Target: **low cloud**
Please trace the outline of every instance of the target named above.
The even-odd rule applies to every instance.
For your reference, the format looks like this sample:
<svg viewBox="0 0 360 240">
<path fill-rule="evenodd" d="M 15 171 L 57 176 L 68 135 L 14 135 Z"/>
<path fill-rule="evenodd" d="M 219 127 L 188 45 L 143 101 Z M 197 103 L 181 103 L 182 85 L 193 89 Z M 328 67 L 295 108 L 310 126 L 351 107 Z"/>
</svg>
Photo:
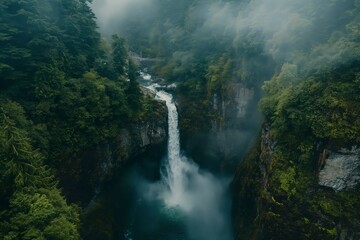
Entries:
<svg viewBox="0 0 360 240">
<path fill-rule="evenodd" d="M 96 16 L 101 32 L 106 35 L 116 34 L 119 30 L 119 26 L 126 22 L 136 20 L 140 18 L 146 19 L 146 17 L 153 15 L 155 7 L 154 0 L 94 0 L 91 6 Z"/>
</svg>

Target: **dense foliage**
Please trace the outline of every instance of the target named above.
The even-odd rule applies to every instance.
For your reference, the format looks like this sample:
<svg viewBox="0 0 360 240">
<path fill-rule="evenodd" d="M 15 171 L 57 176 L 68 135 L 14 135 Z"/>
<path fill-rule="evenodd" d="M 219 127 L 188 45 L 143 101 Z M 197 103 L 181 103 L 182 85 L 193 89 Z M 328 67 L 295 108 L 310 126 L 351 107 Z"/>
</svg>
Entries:
<svg viewBox="0 0 360 240">
<path fill-rule="evenodd" d="M 0 139 L 1 173 L 1 193 L 0 197 L 1 201 L 1 220 L 0 224 L 1 228 L 0 236 L 4 239 L 80 239 L 79 232 L 79 212 L 77 207 L 68 204 L 57 187 L 57 183 L 52 172 L 44 163 L 44 157 L 40 152 L 32 147 L 30 138 L 25 130 L 18 128 L 16 122 L 21 121 L 26 122 L 25 117 L 20 106 L 15 103 L 2 101 Z M 11 114 L 17 118 L 12 120 L 6 112 L 10 111 L 19 110 Z"/>
<path fill-rule="evenodd" d="M 359 187 L 339 192 L 319 187 L 318 176 L 322 166 L 320 155 L 325 148 L 335 152 L 341 148 L 349 148 L 360 145 L 360 99 L 359 76 L 360 72 L 359 9 L 359 1 L 345 1 L 328 9 L 324 8 L 325 12 L 334 7 L 341 9 L 346 6 L 342 23 L 333 25 L 331 19 L 325 19 L 328 28 L 322 33 L 321 41 L 313 41 L 305 48 L 299 49 L 302 53 L 286 57 L 281 63 L 279 69 L 273 77 L 262 85 L 266 95 L 260 102 L 260 109 L 266 118 L 269 135 L 262 135 L 262 141 L 247 157 L 236 178 L 239 188 L 235 189 L 237 202 L 235 206 L 237 213 L 235 224 L 238 230 L 238 239 L 267 239 L 268 235 L 275 239 L 335 239 L 340 236 L 351 239 L 359 238 L 360 217 L 359 212 Z M 240 204 L 249 204 L 250 208 L 241 210 Z M 315 16 L 312 22 L 320 21 L 321 16 Z M 321 51 L 330 51 L 326 55 Z"/>
<path fill-rule="evenodd" d="M 214 111 L 212 102 L 215 95 L 229 104 L 229 90 L 234 82 L 252 88 L 258 88 L 265 79 L 270 78 L 273 71 L 273 61 L 268 54 L 263 52 L 263 44 L 258 40 L 250 39 L 243 41 L 234 39 L 234 33 L 221 24 L 227 24 L 221 19 L 217 22 L 211 22 L 218 8 L 233 6 L 232 15 L 242 11 L 238 1 L 185 0 L 187 1 L 155 0 L 150 2 L 150 7 L 145 9 L 132 7 L 122 15 L 113 16 L 114 21 L 111 29 L 116 29 L 129 39 L 130 49 L 135 52 L 140 53 L 145 57 L 157 57 L 163 60 L 151 69 L 154 74 L 160 76 L 170 83 L 176 82 L 178 86 L 177 93 L 180 110 L 180 127 L 182 131 L 182 137 L 191 136 L 200 132 L 208 132 L 213 121 L 217 121 L 221 125 L 226 124 L 224 117 L 218 111 Z"/>
<path fill-rule="evenodd" d="M 226 118 L 213 108 L 214 96 L 220 96 L 225 104 L 230 104 L 228 90 L 234 82 L 256 88 L 262 85 L 265 95 L 260 102 L 260 110 L 264 115 L 275 148 L 267 163 L 261 162 L 266 153 L 259 147 L 250 153 L 239 175 L 237 195 L 243 222 L 235 222 L 235 227 L 240 228 L 238 238 L 261 239 L 334 239 L 340 236 L 359 238 L 359 190 L 355 189 L 338 193 L 323 189 L 318 185 L 319 155 L 325 149 L 338 150 L 343 147 L 349 147 L 360 144 L 360 90 L 359 86 L 360 66 L 360 0 L 311 1 L 281 0 L 265 1 L 258 0 L 246 1 L 218 1 L 202 0 L 177 2 L 171 5 L 165 0 L 157 0 L 161 14 L 153 16 L 151 27 L 147 23 L 149 18 L 135 18 L 138 29 L 136 33 L 118 25 L 131 40 L 140 34 L 149 42 L 138 44 L 134 39 L 132 49 L 148 56 L 157 56 L 167 59 L 153 70 L 170 81 L 179 83 L 177 91 L 181 117 L 180 124 L 182 135 L 188 136 L 211 129 L 214 120 L 226 126 Z M 263 176 L 265 169 L 268 177 L 263 187 Z M 247 217 L 255 222 L 245 221 Z M 123 19 L 123 25 L 129 23 Z M 249 205 L 249 211 L 243 207 Z"/>
<path fill-rule="evenodd" d="M 130 59 L 128 54 L 125 40 L 114 34 L 111 45 L 100 38 L 94 16 L 89 6 L 89 0 L 48 0 L 14 1 L 0 2 L 0 160 L 1 177 L 0 182 L 0 239 L 79 239 L 80 219 L 80 208 L 67 202 L 62 195 L 58 182 L 62 182 L 63 173 L 74 179 L 81 178 L 74 169 L 61 169 L 65 166 L 73 166 L 70 161 L 83 151 L 117 136 L 119 130 L 131 122 L 144 120 L 150 116 L 149 110 L 155 105 L 152 99 L 144 97 L 137 82 L 137 69 Z"/>
<path fill-rule="evenodd" d="M 259 229 L 276 239 L 333 239 L 341 234 L 344 226 L 354 229 L 359 226 L 359 190 L 336 193 L 329 191 L 318 191 L 316 162 L 320 151 L 325 148 L 336 149 L 360 144 L 359 88 L 360 80 L 360 0 L 311 1 L 213 0 L 153 0 L 154 8 L 139 8 L 119 16 L 119 21 L 110 31 L 120 33 L 128 39 L 130 49 L 147 57 L 157 57 L 165 60 L 150 69 L 155 74 L 178 84 L 176 91 L 179 104 L 182 136 L 191 136 L 200 132 L 207 132 L 214 127 L 214 121 L 223 128 L 227 123 L 225 114 L 214 107 L 214 95 L 227 106 L 231 104 L 230 90 L 235 83 L 259 91 L 261 84 L 266 95 L 260 102 L 260 108 L 266 119 L 275 147 L 268 164 L 264 166 L 269 174 L 267 188 L 261 188 L 261 171 L 254 164 L 260 164 L 261 149 L 254 149 L 243 166 L 242 186 L 241 194 L 252 207 L 244 216 L 256 218 L 252 211 L 257 207 L 250 197 L 263 204 L 254 224 L 241 223 L 241 228 L 250 230 L 241 236 L 261 238 Z M 153 115 L 155 105 L 151 99 L 143 96 L 138 85 L 136 67 L 129 57 L 126 40 L 116 35 L 112 36 L 110 44 L 98 34 L 94 15 L 89 6 L 91 0 L 31 0 L 23 1 L 7 0 L 0 3 L 0 208 L 0 239 L 79 239 L 79 208 L 68 203 L 61 194 L 57 178 L 61 181 L 64 166 L 72 166 L 71 161 L 84 150 L 116 137 L 118 131 L 132 122 L 139 122 Z M 66 169 L 68 175 L 76 179 L 78 172 Z"/>
</svg>

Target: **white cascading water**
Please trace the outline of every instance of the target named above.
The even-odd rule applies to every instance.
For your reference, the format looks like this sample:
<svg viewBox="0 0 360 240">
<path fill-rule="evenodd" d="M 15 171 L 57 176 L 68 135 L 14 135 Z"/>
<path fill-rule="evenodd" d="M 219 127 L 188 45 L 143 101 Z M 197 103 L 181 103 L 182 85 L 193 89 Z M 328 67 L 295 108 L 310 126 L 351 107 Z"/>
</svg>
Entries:
<svg viewBox="0 0 360 240">
<path fill-rule="evenodd" d="M 220 179 L 214 176 L 209 172 L 199 169 L 199 166 L 190 159 L 180 153 L 180 146 L 177 109 L 171 94 L 163 91 L 156 91 L 155 86 L 148 87 L 156 92 L 157 98 L 165 101 L 168 109 L 168 154 L 163 164 L 161 174 L 164 186 L 158 193 L 158 195 L 169 209 L 175 208 L 180 210 L 184 215 L 188 229 L 188 233 L 191 239 L 196 239 L 219 240 L 217 239 L 227 240 L 231 239 L 231 234 L 229 218 L 230 214 L 230 205 L 226 197 L 226 192 L 229 181 L 226 179 Z"/>
<path fill-rule="evenodd" d="M 180 151 L 179 131 L 178 126 L 178 115 L 176 106 L 173 100 L 172 95 L 168 93 L 163 91 L 158 91 L 157 95 L 160 99 L 165 101 L 168 109 L 168 132 L 169 136 L 168 143 L 168 155 L 166 160 L 164 164 L 164 168 L 162 172 L 161 172 L 163 179 L 168 187 L 170 192 L 166 193 L 165 199 L 166 203 L 170 206 L 183 206 L 182 198 L 184 197 L 184 193 L 186 189 L 186 179 L 184 179 L 184 173 L 190 170 L 190 165 L 185 157 L 181 156 Z"/>
</svg>

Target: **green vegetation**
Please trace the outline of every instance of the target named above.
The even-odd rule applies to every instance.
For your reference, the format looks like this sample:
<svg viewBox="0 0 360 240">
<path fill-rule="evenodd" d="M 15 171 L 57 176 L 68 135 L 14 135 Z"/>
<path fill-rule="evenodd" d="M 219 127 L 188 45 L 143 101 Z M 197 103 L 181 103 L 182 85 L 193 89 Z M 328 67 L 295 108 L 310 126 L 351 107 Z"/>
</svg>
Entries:
<svg viewBox="0 0 360 240">
<path fill-rule="evenodd" d="M 119 27 L 133 44 L 131 48 L 147 56 L 165 58 L 153 71 L 167 80 L 179 84 L 176 92 L 179 106 L 182 137 L 191 137 L 199 133 L 209 132 L 214 121 L 226 128 L 227 120 L 221 113 L 221 109 L 214 109 L 214 95 L 227 107 L 231 102 L 229 90 L 234 82 L 253 89 L 258 93 L 261 86 L 265 94 L 258 105 L 270 130 L 267 141 L 272 141 L 274 149 L 257 148 L 250 152 L 235 178 L 235 219 L 236 239 L 332 239 L 346 235 L 359 239 L 360 213 L 358 188 L 338 193 L 320 188 L 318 184 L 318 161 L 320 153 L 326 148 L 333 150 L 360 144 L 360 90 L 359 86 L 360 66 L 360 0 L 328 1 L 246 1 L 219 1 L 203 0 L 175 2 L 171 4 L 166 0 L 156 1 L 162 14 L 152 16 L 151 27 L 148 18 L 135 18 L 139 31 L 133 32 L 121 26 L 129 24 L 125 19 Z M 138 34 L 149 42 L 138 44 Z"/>
<path fill-rule="evenodd" d="M 17 112 L 18 119 L 12 119 L 5 113 L 11 107 L 15 107 L 19 109 L 21 107 L 13 103 L 2 105 L 0 121 L 0 137 L 1 177 L 0 181 L 1 189 L 1 209 L 0 235 L 2 239 L 80 239 L 79 232 L 79 210 L 75 206 L 67 204 L 59 189 L 57 187 L 57 183 L 52 172 L 44 163 L 44 157 L 38 150 L 34 150 L 28 137 L 28 133 L 16 126 L 16 120 L 24 121 L 25 117 L 21 112 Z"/>
<path fill-rule="evenodd" d="M 209 132 L 215 122 L 223 128 L 228 122 L 221 110 L 214 107 L 214 96 L 227 107 L 231 102 L 230 89 L 236 84 L 255 89 L 255 94 L 260 95 L 261 85 L 265 94 L 259 105 L 269 129 L 269 141 L 273 141 L 274 149 L 261 149 L 260 144 L 250 152 L 235 179 L 235 186 L 239 186 L 236 201 L 249 209 L 235 208 L 240 217 L 235 217 L 238 238 L 261 239 L 271 236 L 275 239 L 334 239 L 347 229 L 354 234 L 354 239 L 360 235 L 352 229 L 359 229 L 359 189 L 336 193 L 319 189 L 317 179 L 319 153 L 325 148 L 336 149 L 360 144 L 360 0 L 326 1 L 290 1 L 279 9 L 269 8 L 259 13 L 256 7 L 266 1 L 156 0 L 157 14 L 132 18 L 125 14 L 125 20 L 118 24 L 119 32 L 124 38 L 114 35 L 109 43 L 98 34 L 94 15 L 89 6 L 90 0 L 9 0 L 0 2 L 0 239 L 79 239 L 81 209 L 67 202 L 60 191 L 64 174 L 78 180 L 81 176 L 72 168 L 83 166 L 75 159 L 86 150 L 116 138 L 119 130 L 133 123 L 156 117 L 156 103 L 149 97 L 143 95 L 139 88 L 136 67 L 129 57 L 127 42 L 131 43 L 129 48 L 145 57 L 155 57 L 166 59 L 150 69 L 170 83 L 177 82 L 176 95 L 179 107 L 182 138 Z M 100 215 L 100 207 L 95 205 L 92 215 Z M 278 21 L 266 23 L 268 15 Z M 256 19 L 257 14 L 265 19 Z M 97 225 L 91 225 L 92 232 Z"/>
<path fill-rule="evenodd" d="M 239 216 L 235 223 L 239 231 L 239 238 L 252 239 L 267 239 L 268 235 L 275 239 L 335 239 L 341 235 L 355 239 L 359 238 L 360 215 L 359 217 L 360 201 L 359 188 L 339 192 L 323 189 L 318 185 L 318 167 L 319 155 L 325 148 L 335 150 L 360 144 L 360 97 L 359 78 L 360 70 L 359 33 L 358 29 L 359 19 L 353 15 L 359 12 L 359 1 L 347 1 L 352 7 L 345 12 L 350 18 L 340 24 L 332 25 L 327 30 L 322 32 L 323 36 L 321 41 L 311 43 L 312 49 L 302 48 L 300 53 L 285 58 L 279 62 L 279 69 L 269 81 L 265 81 L 263 88 L 266 94 L 260 101 L 260 109 L 265 116 L 267 125 L 270 130 L 266 139 L 258 146 L 260 153 L 255 157 L 247 157 L 243 166 L 238 174 L 245 174 L 242 180 L 234 180 L 241 186 L 251 188 L 261 186 L 256 192 L 252 192 L 250 197 L 236 189 L 238 208 L 249 201 L 256 205 L 260 213 L 255 219 L 254 212 L 243 218 Z M 335 48 L 341 46 L 334 55 L 324 57 L 322 62 L 316 62 L 313 58 L 322 51 L 329 48 L 329 44 Z M 255 173 L 263 169 L 264 178 L 259 178 Z M 272 140 L 273 150 L 263 148 Z M 248 164 L 252 164 L 253 172 L 246 171 Z M 328 25 L 332 19 L 326 19 Z M 320 21 L 317 17 L 312 21 Z"/>
<path fill-rule="evenodd" d="M 166 0 L 153 0 L 159 14 L 147 15 L 140 11 L 125 15 L 116 26 L 131 42 L 131 49 L 146 56 L 166 59 L 152 70 L 170 82 L 179 83 L 178 95 L 182 96 L 180 107 L 181 114 L 180 125 L 184 135 L 191 135 L 196 132 L 208 131 L 213 120 L 221 121 L 221 117 L 211 106 L 214 93 L 229 104 L 227 88 L 233 83 L 240 83 L 245 86 L 259 88 L 265 80 L 274 79 L 266 84 L 264 88 L 269 96 L 261 102 L 262 110 L 266 114 L 270 111 L 275 114 L 292 107 L 285 105 L 287 98 L 292 98 L 293 105 L 304 100 L 301 94 L 310 94 L 308 89 L 325 87 L 324 94 L 329 95 L 315 105 L 322 110 L 322 105 L 332 104 L 333 109 L 338 108 L 351 120 L 354 116 L 349 109 L 356 109 L 354 105 L 345 106 L 344 100 L 334 103 L 332 93 L 338 91 L 344 93 L 353 87 L 350 82 L 354 76 L 339 76 L 357 63 L 353 61 L 359 58 L 359 20 L 358 11 L 359 1 L 351 0 L 329 2 L 322 1 L 315 4 L 311 1 L 306 1 L 300 4 L 295 0 L 281 6 L 282 2 L 274 1 L 274 5 L 278 6 L 284 10 L 269 9 L 265 12 L 261 7 L 272 7 L 261 1 L 233 1 L 189 0 L 178 2 Z M 329 116 L 317 113 L 321 110 L 309 109 L 309 114 L 314 113 L 318 116 L 307 116 L 305 121 L 313 121 L 312 126 L 321 135 L 355 134 L 354 127 L 342 122 L 333 129 L 334 124 L 340 116 Z M 200 111 L 201 113 L 196 122 L 192 120 L 193 113 Z M 289 113 L 293 119 L 303 122 L 295 113 Z M 268 19 L 273 26 L 267 26 L 261 18 Z M 327 86 L 331 81 L 333 85 L 343 83 L 342 87 Z M 303 82 L 303 87 L 296 84 L 307 78 L 307 83 Z M 253 21 L 253 26 L 246 25 L 248 21 Z M 310 87 L 312 78 L 316 84 Z M 349 93 L 349 99 L 357 94 Z M 282 125 L 282 121 L 278 118 L 278 125 Z M 299 99 L 295 99 L 295 94 L 299 94 Z M 326 122 L 327 128 L 321 128 Z M 268 109 L 276 106 L 277 110 Z M 358 99 L 351 98 L 354 103 Z M 298 88 L 304 88 L 302 93 Z M 246 6 L 250 2 L 251 7 Z"/>
<path fill-rule="evenodd" d="M 64 174 L 74 179 L 80 178 L 74 170 L 76 163 L 76 157 L 86 150 L 116 137 L 120 129 L 132 122 L 140 122 L 152 117 L 149 111 L 157 106 L 154 100 L 143 95 L 137 82 L 137 69 L 129 57 L 125 40 L 114 34 L 112 45 L 101 39 L 88 0 L 73 1 L 65 0 L 47 0 L 15 1 L 11 0 L 0 3 L 0 101 L 0 239 L 79 239 L 81 208 L 66 201 L 60 189 Z"/>
<path fill-rule="evenodd" d="M 186 0 L 182 1 L 160 0 L 154 0 L 149 8 L 150 15 L 140 9 L 131 9 L 122 16 L 113 16 L 114 20 L 119 17 L 119 21 L 114 21 L 114 28 L 127 38 L 132 51 L 140 53 L 145 57 L 157 57 L 165 60 L 150 69 L 154 74 L 163 78 L 169 83 L 177 83 L 178 87 L 176 93 L 179 106 L 181 134 L 182 138 L 191 137 L 200 132 L 207 132 L 211 129 L 211 125 L 215 121 L 222 125 L 227 124 L 220 112 L 213 109 L 213 101 L 215 93 L 219 98 L 219 102 L 223 101 L 230 104 L 229 91 L 234 83 L 243 85 L 247 87 L 259 89 L 264 80 L 270 78 L 273 71 L 274 63 L 270 56 L 263 51 L 263 42 L 258 39 L 234 39 L 234 31 L 227 30 L 220 18 L 218 22 L 212 22 L 212 14 L 216 16 L 216 9 L 229 6 L 234 7 L 228 15 L 237 14 L 241 11 L 238 1 Z"/>
</svg>

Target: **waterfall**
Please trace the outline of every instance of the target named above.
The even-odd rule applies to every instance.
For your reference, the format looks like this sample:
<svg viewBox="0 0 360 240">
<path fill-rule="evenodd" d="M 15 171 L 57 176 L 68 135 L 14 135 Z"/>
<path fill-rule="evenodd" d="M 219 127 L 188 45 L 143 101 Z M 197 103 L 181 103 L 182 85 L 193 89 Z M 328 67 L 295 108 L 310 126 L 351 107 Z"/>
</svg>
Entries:
<svg viewBox="0 0 360 240">
<path fill-rule="evenodd" d="M 186 188 L 186 184 L 187 180 L 186 178 L 186 174 L 191 168 L 191 164 L 186 157 L 180 155 L 180 145 L 178 123 L 178 115 L 176 106 L 173 100 L 172 95 L 168 93 L 163 91 L 158 91 L 157 95 L 160 99 L 165 101 L 168 109 L 168 132 L 169 136 L 168 141 L 168 153 L 161 172 L 162 177 L 166 184 L 169 190 L 165 198 L 166 203 L 170 206 L 184 206 L 184 199 Z"/>
<path fill-rule="evenodd" d="M 174 102 L 173 103 L 173 98 L 171 94 L 168 93 L 163 91 L 159 91 L 158 93 L 157 91 L 157 96 L 161 99 L 166 101 L 166 105 L 168 109 L 168 130 L 169 134 L 168 147 L 168 159 L 170 163 L 174 161 L 178 161 L 180 158 L 180 149 L 178 123 L 178 115 L 176 106 Z"/>
<path fill-rule="evenodd" d="M 161 172 L 162 181 L 160 183 L 162 187 L 157 196 L 161 199 L 167 209 L 175 209 L 184 216 L 184 223 L 186 223 L 188 234 L 190 239 L 203 240 L 201 239 L 214 240 L 231 240 L 230 217 L 230 199 L 227 194 L 227 188 L 231 179 L 223 179 L 215 176 L 209 172 L 200 169 L 198 165 L 181 153 L 180 146 L 177 109 L 171 94 L 163 91 L 157 91 L 156 94 L 157 98 L 165 101 L 168 109 L 168 151 L 167 155 L 163 161 Z M 156 87 L 152 86 L 151 88 L 156 91 Z"/>
</svg>

